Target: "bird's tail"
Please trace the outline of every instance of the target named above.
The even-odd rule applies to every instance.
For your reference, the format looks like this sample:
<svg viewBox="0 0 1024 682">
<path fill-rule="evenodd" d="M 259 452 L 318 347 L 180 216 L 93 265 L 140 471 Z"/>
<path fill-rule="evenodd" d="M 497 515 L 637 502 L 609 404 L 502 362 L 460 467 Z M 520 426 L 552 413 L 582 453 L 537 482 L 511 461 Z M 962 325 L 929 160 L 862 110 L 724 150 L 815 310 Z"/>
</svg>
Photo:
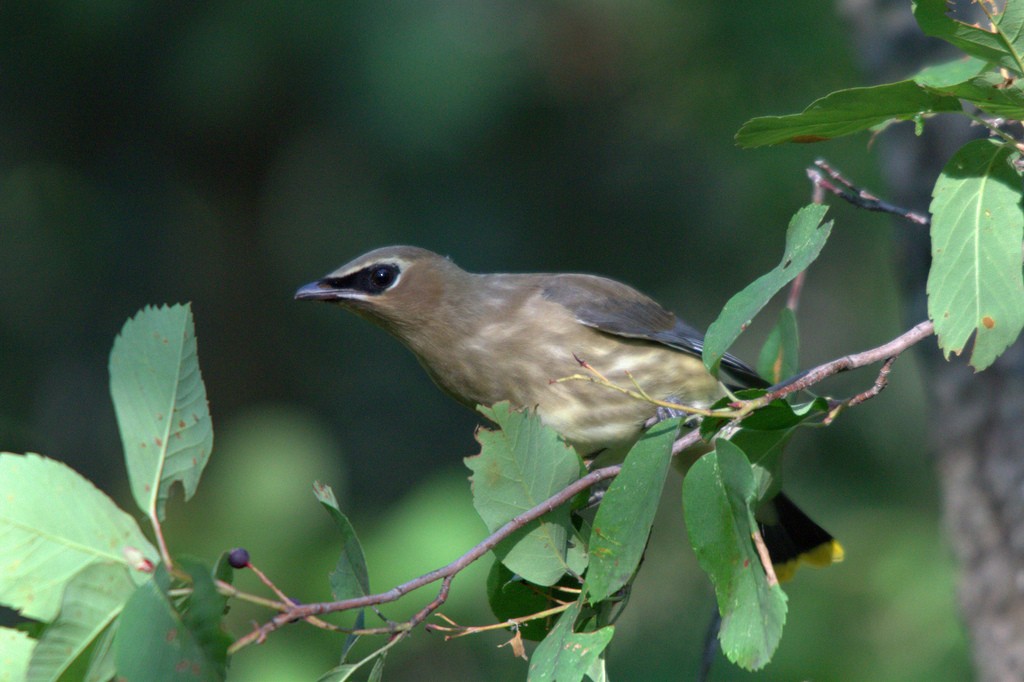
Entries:
<svg viewBox="0 0 1024 682">
<path fill-rule="evenodd" d="M 781 492 L 758 509 L 757 519 L 777 577 L 781 581 L 790 580 L 801 563 L 817 567 L 824 567 L 843 560 L 844 550 L 837 540 L 802 511 L 785 495 Z"/>
</svg>

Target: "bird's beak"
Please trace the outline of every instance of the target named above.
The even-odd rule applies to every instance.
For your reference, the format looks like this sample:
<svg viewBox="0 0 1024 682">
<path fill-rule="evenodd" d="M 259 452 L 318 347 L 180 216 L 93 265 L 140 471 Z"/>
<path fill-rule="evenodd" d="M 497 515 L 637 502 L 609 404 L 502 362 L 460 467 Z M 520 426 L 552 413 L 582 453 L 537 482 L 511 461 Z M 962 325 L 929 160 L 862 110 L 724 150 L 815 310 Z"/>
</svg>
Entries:
<svg viewBox="0 0 1024 682">
<path fill-rule="evenodd" d="M 304 285 L 297 290 L 294 296 L 295 300 L 314 300 L 327 301 L 340 300 L 346 298 L 345 290 L 333 287 L 322 279 L 314 282 Z"/>
</svg>

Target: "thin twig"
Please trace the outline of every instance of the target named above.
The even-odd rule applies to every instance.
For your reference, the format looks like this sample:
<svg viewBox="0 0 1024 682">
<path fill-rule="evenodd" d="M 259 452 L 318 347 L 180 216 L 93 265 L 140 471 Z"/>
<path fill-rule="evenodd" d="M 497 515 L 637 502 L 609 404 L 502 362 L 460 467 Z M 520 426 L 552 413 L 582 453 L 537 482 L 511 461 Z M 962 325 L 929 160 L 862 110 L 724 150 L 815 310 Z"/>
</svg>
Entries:
<svg viewBox="0 0 1024 682">
<path fill-rule="evenodd" d="M 299 603 L 289 597 L 273 583 L 268 576 L 260 570 L 252 563 L 248 561 L 247 568 L 253 572 L 261 582 L 271 590 L 281 601 L 285 608 L 283 611 L 287 612 L 289 607 Z M 312 616 L 304 619 L 307 623 L 326 630 L 338 630 L 337 626 L 326 622 Z"/>
<path fill-rule="evenodd" d="M 807 169 L 807 175 L 814 185 L 828 191 L 855 206 L 867 210 L 892 214 L 920 226 L 930 226 L 930 217 L 894 205 L 882 200 L 863 189 L 857 187 L 847 180 L 835 169 L 822 159 L 815 161 L 815 166 Z M 823 173 L 827 174 L 832 179 L 826 179 Z"/>
<path fill-rule="evenodd" d="M 839 402 L 830 412 L 830 413 L 823 422 L 826 425 L 830 424 L 841 411 L 875 397 L 888 386 L 888 378 L 892 367 L 898 356 L 892 356 L 884 362 L 872 387 L 844 401 Z"/>
<path fill-rule="evenodd" d="M 707 417 L 712 416 L 721 416 L 732 417 L 731 413 L 716 412 L 703 408 L 667 401 L 652 398 L 640 389 L 632 375 L 627 372 L 627 376 L 638 390 L 630 389 L 612 382 L 590 365 L 581 360 L 581 366 L 590 371 L 594 376 L 575 374 L 548 381 L 552 384 L 574 381 L 581 381 L 598 385 L 621 393 L 637 400 L 647 402 L 653 405 L 688 414 Z"/>
<path fill-rule="evenodd" d="M 573 601 L 561 602 L 556 606 L 528 615 L 509 619 L 500 623 L 478 626 L 461 626 L 441 614 L 437 614 L 451 625 L 446 626 L 432 623 L 426 625 L 425 629 L 432 632 L 436 631 L 445 633 L 445 639 L 447 640 L 488 631 L 518 627 L 531 621 L 549 617 L 563 612 L 573 605 Z"/>
<path fill-rule="evenodd" d="M 292 603 L 290 599 L 286 602 L 272 600 L 242 591 L 230 583 L 220 580 L 216 580 L 215 585 L 219 593 L 226 597 L 237 599 L 282 612 L 287 611 Z M 191 587 L 184 590 L 188 593 L 192 592 Z"/>
<path fill-rule="evenodd" d="M 294 603 L 292 599 L 289 597 L 281 590 L 260 570 L 256 566 L 250 562 L 247 562 L 246 566 L 253 572 L 262 583 L 266 586 L 285 604 Z"/>
<path fill-rule="evenodd" d="M 382 593 L 338 601 L 296 605 L 284 613 L 278 614 L 252 632 L 238 639 L 228 650 L 232 654 L 248 645 L 263 641 L 268 634 L 290 622 L 318 615 L 361 608 L 395 601 L 410 592 L 440 580 L 444 581 L 439 596 L 409 621 L 394 625 L 395 633 L 406 632 L 421 621 L 444 602 L 451 580 L 454 576 L 488 552 L 501 541 L 522 527 L 574 498 L 577 494 L 604 480 L 617 476 L 621 469 L 621 465 L 614 465 L 592 471 L 526 512 L 515 517 L 459 558 L 447 565 L 413 579 Z"/>
<path fill-rule="evenodd" d="M 446 601 L 450 590 L 450 586 L 455 574 L 444 576 L 437 597 L 418 612 L 404 624 L 410 630 L 417 626 Z"/>
</svg>

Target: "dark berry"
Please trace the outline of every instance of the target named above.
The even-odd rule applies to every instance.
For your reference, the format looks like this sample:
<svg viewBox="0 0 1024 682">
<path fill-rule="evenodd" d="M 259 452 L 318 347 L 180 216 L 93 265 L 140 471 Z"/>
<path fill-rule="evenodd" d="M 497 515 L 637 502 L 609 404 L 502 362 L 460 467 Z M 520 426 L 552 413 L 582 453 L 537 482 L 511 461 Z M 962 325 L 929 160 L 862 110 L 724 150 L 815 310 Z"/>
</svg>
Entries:
<svg viewBox="0 0 1024 682">
<path fill-rule="evenodd" d="M 250 556 L 248 551 L 243 548 L 236 548 L 229 551 L 228 561 L 231 566 L 236 569 L 240 569 L 244 568 L 249 564 Z"/>
</svg>

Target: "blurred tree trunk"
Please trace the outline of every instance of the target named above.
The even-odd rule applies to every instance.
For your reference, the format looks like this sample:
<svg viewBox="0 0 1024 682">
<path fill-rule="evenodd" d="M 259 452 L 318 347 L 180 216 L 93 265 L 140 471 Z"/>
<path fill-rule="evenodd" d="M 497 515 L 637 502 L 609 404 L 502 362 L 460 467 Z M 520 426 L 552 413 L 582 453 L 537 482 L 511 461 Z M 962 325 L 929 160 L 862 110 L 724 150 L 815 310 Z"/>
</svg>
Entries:
<svg viewBox="0 0 1024 682">
<path fill-rule="evenodd" d="M 1024 680 L 1024 344 L 1018 341 L 993 367 L 975 375 L 962 358 L 946 363 L 932 342 L 922 351 L 929 395 L 930 431 L 942 488 L 945 525 L 960 565 L 959 602 L 971 641 L 978 679 L 996 681 Z M 840 11 L 851 27 L 869 81 L 885 82 L 907 77 L 917 68 L 957 55 L 940 41 L 924 38 L 913 19 L 909 0 L 839 0 Z M 941 119 L 927 124 L 925 136 L 916 137 L 908 130 L 888 132 L 878 146 L 883 155 L 888 198 L 897 204 L 926 212 L 934 179 L 955 150 L 978 132 L 954 120 L 946 127 Z M 925 318 L 925 284 L 930 250 L 926 233 L 903 223 L 896 226 L 908 322 Z"/>
</svg>

